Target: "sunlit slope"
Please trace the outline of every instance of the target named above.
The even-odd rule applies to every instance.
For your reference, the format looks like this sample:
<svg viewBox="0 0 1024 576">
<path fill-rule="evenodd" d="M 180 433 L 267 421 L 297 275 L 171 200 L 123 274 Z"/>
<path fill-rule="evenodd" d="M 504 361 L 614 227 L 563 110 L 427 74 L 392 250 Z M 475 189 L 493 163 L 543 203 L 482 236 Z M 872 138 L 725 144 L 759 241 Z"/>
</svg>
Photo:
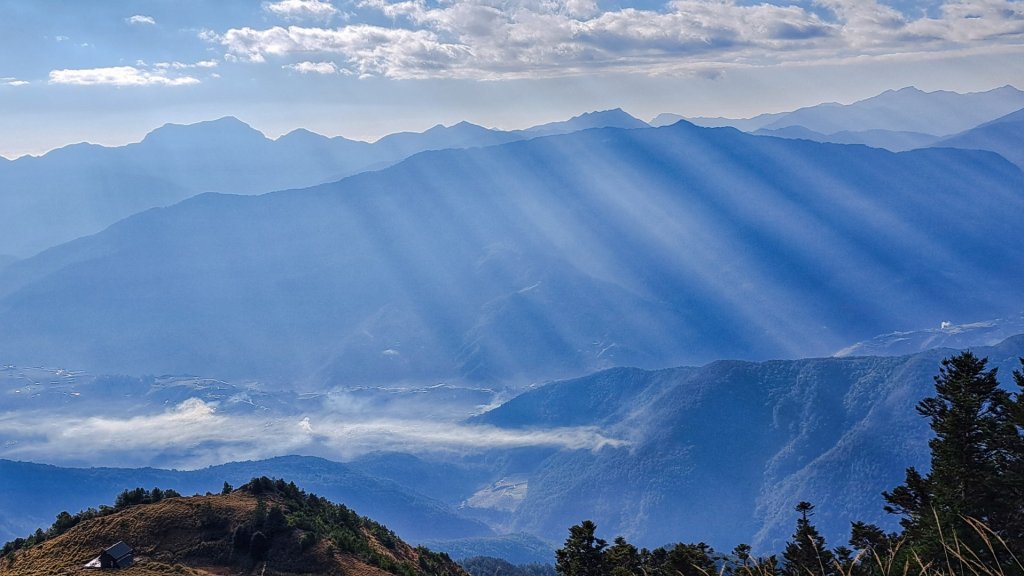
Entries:
<svg viewBox="0 0 1024 576">
<path fill-rule="evenodd" d="M 1017 309 L 1024 266 L 1020 214 L 1024 213 L 1024 173 L 1002 158 L 987 152 L 935 149 L 896 154 L 874 149 L 750 136 L 731 129 L 701 129 L 683 123 L 659 129 L 600 129 L 488 148 L 419 154 L 391 168 L 307 190 L 248 197 L 206 195 L 124 220 L 104 232 L 11 265 L 0 279 L 0 346 L 3 362 L 73 365 L 97 371 L 137 373 L 184 372 L 338 383 L 462 377 L 492 380 L 565 377 L 612 365 L 668 366 L 726 358 L 754 359 L 828 354 L 855 341 L 894 330 L 989 318 Z"/>
</svg>

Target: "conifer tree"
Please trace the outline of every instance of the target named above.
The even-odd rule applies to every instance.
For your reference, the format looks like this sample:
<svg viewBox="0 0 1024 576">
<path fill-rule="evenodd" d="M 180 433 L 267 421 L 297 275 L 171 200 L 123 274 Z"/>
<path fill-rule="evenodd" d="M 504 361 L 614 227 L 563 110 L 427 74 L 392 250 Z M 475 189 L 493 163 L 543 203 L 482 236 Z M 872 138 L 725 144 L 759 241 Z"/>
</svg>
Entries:
<svg viewBox="0 0 1024 576">
<path fill-rule="evenodd" d="M 802 515 L 797 521 L 796 530 L 791 541 L 787 543 L 783 556 L 783 575 L 788 576 L 832 576 L 835 572 L 835 561 L 832 552 L 827 549 L 824 539 L 810 521 L 810 517 L 813 513 L 814 506 L 808 502 L 802 501 L 794 509 Z"/>
<path fill-rule="evenodd" d="M 640 554 L 636 547 L 626 541 L 621 535 L 614 539 L 613 545 L 606 549 L 604 553 L 604 559 L 607 571 L 612 576 L 637 576 L 642 575 Z"/>
<path fill-rule="evenodd" d="M 752 547 L 748 544 L 742 543 L 735 546 L 732 552 L 735 557 L 738 564 L 737 568 L 745 569 L 750 567 L 752 563 L 751 553 Z"/>
<path fill-rule="evenodd" d="M 705 576 L 715 573 L 715 554 L 713 549 L 704 542 L 694 544 L 678 543 L 668 551 L 668 565 L 671 574 L 678 576 Z"/>
<path fill-rule="evenodd" d="M 591 520 L 585 520 L 581 524 L 570 527 L 570 534 L 562 548 L 556 551 L 556 572 L 561 576 L 601 576 L 605 573 L 604 550 L 607 545 L 606 541 L 595 537 L 596 526 Z"/>
<path fill-rule="evenodd" d="M 1003 535 L 1012 549 L 1024 550 L 1024 370 L 1014 370 L 1013 376 L 1017 389 L 1010 407 L 1010 418 L 1017 432 L 1017 436 L 1013 439 L 1013 444 L 1008 450 L 1011 454 L 1008 477 L 1004 485 L 1006 492 L 1006 501 L 1011 504 L 1015 502 L 1016 506 L 1007 511 L 1006 524 Z M 1024 368 L 1024 358 L 1019 358 L 1020 363 Z"/>
<path fill-rule="evenodd" d="M 935 437 L 929 441 L 931 456 L 931 471 L 924 477 L 913 468 L 908 468 L 904 484 L 883 495 L 887 503 L 886 511 L 902 515 L 904 534 L 923 561 L 942 562 L 945 558 L 944 543 L 956 541 L 984 558 L 987 552 L 979 534 L 963 521 L 963 516 L 979 520 L 1002 536 L 1013 537 L 1009 530 L 1019 516 L 1022 504 L 1014 487 L 1020 480 L 1014 478 L 1021 451 L 1021 438 L 1014 420 L 1014 403 L 1010 395 L 999 387 L 996 369 L 986 370 L 987 359 L 981 359 L 967 351 L 943 360 L 939 374 L 935 378 L 936 396 L 924 399 L 917 405 L 917 412 L 928 418 Z"/>
</svg>

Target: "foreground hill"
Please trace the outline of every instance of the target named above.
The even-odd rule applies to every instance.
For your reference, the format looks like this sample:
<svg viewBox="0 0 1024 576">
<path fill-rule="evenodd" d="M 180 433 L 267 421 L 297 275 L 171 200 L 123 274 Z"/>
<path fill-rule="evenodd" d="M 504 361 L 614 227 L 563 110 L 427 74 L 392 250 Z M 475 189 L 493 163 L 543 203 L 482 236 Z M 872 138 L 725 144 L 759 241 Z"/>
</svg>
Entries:
<svg viewBox="0 0 1024 576">
<path fill-rule="evenodd" d="M 300 574 L 353 574 L 361 576 L 383 576 L 396 573 L 405 576 L 460 576 L 465 573 L 451 560 L 422 548 L 413 549 L 383 526 L 346 508 L 297 489 L 294 485 L 261 477 L 228 494 L 188 497 L 154 498 L 155 502 L 130 505 L 107 514 L 102 510 L 91 518 L 58 520 L 49 539 L 0 558 L 0 574 L 30 575 L 84 573 L 82 566 L 105 548 L 122 540 L 135 550 L 135 565 L 120 574 L 250 574 L 273 575 Z M 139 491 L 149 501 L 149 491 Z"/>
<path fill-rule="evenodd" d="M 309 457 L 290 456 L 258 461 L 230 463 L 192 471 L 114 468 L 70 468 L 0 460 L 0 542 L 28 533 L 37 526 L 47 524 L 62 510 L 76 511 L 99 502 L 110 501 L 125 488 L 136 486 L 158 486 L 185 494 L 218 491 L 224 480 L 237 486 L 256 475 L 265 474 L 289 478 L 318 493 L 335 501 L 342 501 L 384 522 L 404 538 L 417 542 L 424 540 L 487 536 L 493 533 L 483 524 L 460 515 L 449 505 L 415 490 L 361 471 L 355 466 Z M 471 475 L 464 473 L 468 479 L 449 479 L 448 486 L 456 490 L 467 482 L 474 486 Z M 44 501 L 32 497 L 44 490 L 49 496 Z"/>
<path fill-rule="evenodd" d="M 486 148 L 422 153 L 392 167 L 311 189 L 256 196 L 207 195 L 124 220 L 103 232 L 8 265 L 0 279 L 0 344 L 5 364 L 74 366 L 100 373 L 189 373 L 333 383 L 460 378 L 490 381 L 534 380 L 578 375 L 614 365 L 657 367 L 732 358 L 754 359 L 823 355 L 883 332 L 1007 315 L 1019 309 L 1019 287 L 1024 278 L 1020 213 L 1024 213 L 1024 173 L 991 152 L 931 149 L 896 154 L 876 149 L 751 136 L 731 129 L 702 129 L 684 123 L 657 129 L 597 129 Z"/>
</svg>

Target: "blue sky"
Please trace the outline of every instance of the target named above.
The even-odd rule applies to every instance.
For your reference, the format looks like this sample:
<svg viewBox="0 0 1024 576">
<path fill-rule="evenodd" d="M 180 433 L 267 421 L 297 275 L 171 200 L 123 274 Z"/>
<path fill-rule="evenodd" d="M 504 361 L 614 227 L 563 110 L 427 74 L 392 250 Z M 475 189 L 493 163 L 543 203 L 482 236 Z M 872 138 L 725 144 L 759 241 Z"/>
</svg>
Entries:
<svg viewBox="0 0 1024 576">
<path fill-rule="evenodd" d="M 115 145 L 138 140 L 148 131 L 167 122 L 188 123 L 233 114 L 273 137 L 300 126 L 325 134 L 371 140 L 388 133 L 466 120 L 490 127 L 515 128 L 561 119 L 590 110 L 621 107 L 646 121 L 661 111 L 695 115 L 748 116 L 829 101 L 850 102 L 911 84 L 926 90 L 982 91 L 1007 84 L 1024 87 L 1024 0 L 821 0 L 758 2 L 743 0 L 604 1 L 600 0 L 339 0 L 224 1 L 160 0 L 87 2 L 46 0 L 0 1 L 0 154 L 10 158 L 81 141 Z"/>
</svg>

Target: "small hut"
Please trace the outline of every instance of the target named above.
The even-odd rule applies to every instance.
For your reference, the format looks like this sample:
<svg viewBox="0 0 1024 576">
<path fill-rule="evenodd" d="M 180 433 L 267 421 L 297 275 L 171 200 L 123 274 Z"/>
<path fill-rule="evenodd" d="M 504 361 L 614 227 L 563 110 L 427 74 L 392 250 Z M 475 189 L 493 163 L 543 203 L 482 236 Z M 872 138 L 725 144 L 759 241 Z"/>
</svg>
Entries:
<svg viewBox="0 0 1024 576">
<path fill-rule="evenodd" d="M 97 569 L 114 569 L 130 567 L 134 561 L 134 550 L 121 540 L 115 544 L 101 551 L 98 557 L 86 564 L 84 568 Z"/>
</svg>

